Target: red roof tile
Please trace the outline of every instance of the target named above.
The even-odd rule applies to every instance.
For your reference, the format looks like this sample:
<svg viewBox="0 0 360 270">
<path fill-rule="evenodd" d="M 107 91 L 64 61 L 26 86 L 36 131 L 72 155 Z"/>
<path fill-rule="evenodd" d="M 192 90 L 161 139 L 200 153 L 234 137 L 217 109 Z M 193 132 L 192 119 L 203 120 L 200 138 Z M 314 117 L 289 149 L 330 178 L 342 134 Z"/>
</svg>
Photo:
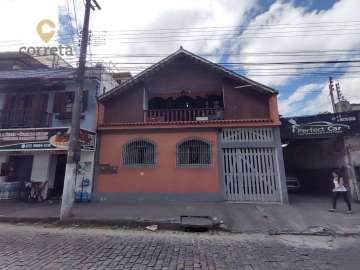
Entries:
<svg viewBox="0 0 360 270">
<path fill-rule="evenodd" d="M 98 130 L 124 129 L 144 129 L 148 128 L 152 129 L 161 128 L 189 128 L 212 127 L 214 128 L 231 127 L 260 126 L 279 126 L 281 122 L 274 122 L 270 119 L 239 119 L 235 120 L 217 120 L 195 121 L 185 121 L 163 122 L 143 122 L 121 123 L 110 123 L 98 126 Z"/>
</svg>

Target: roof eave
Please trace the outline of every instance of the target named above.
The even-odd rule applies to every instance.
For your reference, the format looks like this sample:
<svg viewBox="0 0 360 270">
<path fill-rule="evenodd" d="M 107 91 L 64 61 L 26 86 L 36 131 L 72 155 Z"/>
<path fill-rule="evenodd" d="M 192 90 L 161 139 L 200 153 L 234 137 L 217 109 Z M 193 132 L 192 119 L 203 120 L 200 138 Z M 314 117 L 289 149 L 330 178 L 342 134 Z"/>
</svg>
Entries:
<svg viewBox="0 0 360 270">
<path fill-rule="evenodd" d="M 230 78 L 248 83 L 257 87 L 262 90 L 262 92 L 269 94 L 278 94 L 278 92 L 272 88 L 264 85 L 260 83 L 254 81 L 237 73 L 210 61 L 206 59 L 196 55 L 182 48 L 173 53 L 168 56 L 157 63 L 149 67 L 132 78 L 128 80 L 104 94 L 98 97 L 98 102 L 104 102 L 108 100 L 113 96 L 121 93 L 129 87 L 143 80 L 143 77 L 147 75 L 150 72 L 155 71 L 165 64 L 170 63 L 171 59 L 180 54 L 184 54 L 189 56 L 201 63 L 205 63 L 212 67 L 217 71 L 220 71 L 225 74 Z"/>
</svg>

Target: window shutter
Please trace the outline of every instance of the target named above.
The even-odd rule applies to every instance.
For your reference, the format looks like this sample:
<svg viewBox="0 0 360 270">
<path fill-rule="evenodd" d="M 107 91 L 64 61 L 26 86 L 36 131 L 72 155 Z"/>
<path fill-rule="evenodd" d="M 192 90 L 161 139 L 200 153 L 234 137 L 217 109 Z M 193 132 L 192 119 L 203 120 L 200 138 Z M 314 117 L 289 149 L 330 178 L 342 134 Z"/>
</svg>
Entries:
<svg viewBox="0 0 360 270">
<path fill-rule="evenodd" d="M 56 113 L 63 113 L 65 108 L 65 93 L 63 92 L 59 93 L 55 93 L 54 109 L 53 112 Z"/>
<path fill-rule="evenodd" d="M 82 112 L 85 112 L 87 110 L 88 104 L 88 97 L 89 93 L 88 95 L 88 90 L 84 90 L 83 93 L 82 108 Z"/>
</svg>

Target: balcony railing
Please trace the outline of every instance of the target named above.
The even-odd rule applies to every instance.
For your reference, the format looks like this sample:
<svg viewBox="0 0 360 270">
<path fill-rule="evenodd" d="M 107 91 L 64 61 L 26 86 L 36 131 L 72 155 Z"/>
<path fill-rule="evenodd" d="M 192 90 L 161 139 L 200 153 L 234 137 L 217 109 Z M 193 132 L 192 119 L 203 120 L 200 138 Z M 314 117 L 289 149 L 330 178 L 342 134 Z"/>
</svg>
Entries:
<svg viewBox="0 0 360 270">
<path fill-rule="evenodd" d="M 217 109 L 213 108 L 190 108 L 186 109 L 162 109 L 148 110 L 144 110 L 144 120 L 147 122 L 164 122 L 185 121 L 198 121 L 215 120 L 219 120 L 224 119 L 224 112 L 222 108 Z"/>
<path fill-rule="evenodd" d="M 4 129 L 5 128 L 29 128 L 46 127 L 50 127 L 52 123 L 52 114 L 47 112 L 37 112 L 34 116 L 34 112 L 29 110 L 4 110 L 0 112 L 0 127 Z"/>
</svg>

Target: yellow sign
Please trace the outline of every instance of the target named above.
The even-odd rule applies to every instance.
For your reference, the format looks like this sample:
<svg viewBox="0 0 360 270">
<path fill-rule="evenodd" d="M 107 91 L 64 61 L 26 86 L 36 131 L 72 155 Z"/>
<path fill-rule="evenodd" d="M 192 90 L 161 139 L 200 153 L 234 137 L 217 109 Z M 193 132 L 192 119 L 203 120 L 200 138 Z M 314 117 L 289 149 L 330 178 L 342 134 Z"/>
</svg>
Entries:
<svg viewBox="0 0 360 270">
<path fill-rule="evenodd" d="M 45 43 L 49 42 L 54 35 L 55 33 L 55 31 L 53 30 L 46 32 L 44 32 L 43 27 L 46 26 L 47 26 L 51 29 L 55 29 L 56 27 L 55 23 L 52 21 L 48 19 L 43 19 L 45 20 L 41 20 L 37 25 L 37 32 L 40 37 Z"/>
</svg>

